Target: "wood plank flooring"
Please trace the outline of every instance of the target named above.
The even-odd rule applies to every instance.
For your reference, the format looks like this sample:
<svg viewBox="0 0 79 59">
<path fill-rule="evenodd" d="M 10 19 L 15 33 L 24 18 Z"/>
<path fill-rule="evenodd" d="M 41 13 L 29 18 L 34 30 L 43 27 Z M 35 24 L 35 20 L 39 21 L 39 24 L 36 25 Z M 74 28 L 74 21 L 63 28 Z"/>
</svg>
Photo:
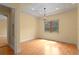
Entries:
<svg viewBox="0 0 79 59">
<path fill-rule="evenodd" d="M 0 55 L 13 55 L 14 53 L 12 49 L 7 45 L 6 45 L 2 47 L 0 47 Z"/>
<path fill-rule="evenodd" d="M 77 53 L 77 46 L 73 44 L 64 43 L 60 42 L 51 41 L 43 39 L 36 39 L 38 40 L 27 41 L 29 42 L 24 42 L 20 44 L 21 52 L 20 54 L 23 55 L 76 55 Z"/>
<path fill-rule="evenodd" d="M 77 55 L 77 53 L 78 51 L 77 51 L 77 46 L 73 44 L 63 43 L 62 42 L 50 41 L 49 40 L 45 40 L 45 39 L 35 39 L 35 40 L 31 40 L 32 41 L 24 42 L 20 44 L 21 53 L 19 55 Z M 0 46 L 0 55 L 13 55 L 14 53 L 13 53 L 13 50 L 9 46 L 7 43 L 5 43 L 6 41 L 0 41 L 0 44 L 1 46 Z M 2 43 L 1 42 L 2 42 Z M 4 44 L 5 43 L 5 44 Z"/>
<path fill-rule="evenodd" d="M 6 38 L 0 37 L 0 55 L 13 55 L 14 53 L 14 52 L 9 46 Z"/>
<path fill-rule="evenodd" d="M 8 44 L 7 38 L 1 37 L 0 38 L 0 47 L 5 46 L 7 44 Z"/>
</svg>

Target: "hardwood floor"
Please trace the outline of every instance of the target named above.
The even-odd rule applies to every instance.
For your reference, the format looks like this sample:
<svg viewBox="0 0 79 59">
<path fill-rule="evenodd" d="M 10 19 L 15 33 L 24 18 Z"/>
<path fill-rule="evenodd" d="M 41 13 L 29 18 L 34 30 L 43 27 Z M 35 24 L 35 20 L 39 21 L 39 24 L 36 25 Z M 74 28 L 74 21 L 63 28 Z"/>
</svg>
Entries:
<svg viewBox="0 0 79 59">
<path fill-rule="evenodd" d="M 12 49 L 10 48 L 6 39 L 7 38 L 2 38 L 1 36 L 0 41 L 0 55 L 13 55 L 14 53 Z"/>
<path fill-rule="evenodd" d="M 20 54 L 23 55 L 76 55 L 77 53 L 77 46 L 73 44 L 64 43 L 60 42 L 51 41 L 42 39 L 36 39 L 38 40 L 33 40 L 28 42 L 24 42 L 20 44 L 21 52 Z"/>
<path fill-rule="evenodd" d="M 7 44 L 8 44 L 7 38 L 1 37 L 0 38 L 0 47 L 5 46 Z"/>
<path fill-rule="evenodd" d="M 24 42 L 20 44 L 21 51 L 20 55 L 76 55 L 78 51 L 77 50 L 77 46 L 73 44 L 63 43 L 61 42 L 51 41 L 43 39 L 35 39 L 37 40 L 33 40 L 26 42 Z M 1 41 L 0 39 L 0 55 L 13 55 L 14 54 L 13 51 L 6 42 L 7 41 Z"/>
<path fill-rule="evenodd" d="M 12 49 L 7 45 L 6 45 L 2 47 L 0 47 L 0 55 L 13 55 L 14 53 Z"/>
</svg>

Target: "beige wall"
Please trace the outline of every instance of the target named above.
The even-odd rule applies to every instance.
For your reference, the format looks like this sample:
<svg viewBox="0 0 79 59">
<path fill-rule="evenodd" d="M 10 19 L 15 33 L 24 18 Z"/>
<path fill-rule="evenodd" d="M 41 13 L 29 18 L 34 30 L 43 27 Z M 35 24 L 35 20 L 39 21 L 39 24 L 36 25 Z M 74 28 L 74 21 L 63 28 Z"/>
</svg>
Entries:
<svg viewBox="0 0 79 59">
<path fill-rule="evenodd" d="M 49 20 L 53 20 L 53 18 L 59 18 L 59 32 L 55 33 L 57 32 L 48 33 L 50 32 L 45 32 L 44 29 L 44 24 L 42 20 L 41 22 L 42 18 L 38 20 L 38 24 L 39 22 L 38 27 L 38 33 L 37 34 L 39 35 L 36 35 L 40 38 L 45 38 L 50 40 L 54 40 L 64 42 L 72 43 L 76 44 L 77 40 L 77 10 L 75 9 L 67 12 L 64 12 L 60 14 L 49 16 L 48 17 Z"/>
<path fill-rule="evenodd" d="M 37 27 L 36 22 L 37 19 L 33 16 L 25 13 L 20 13 L 20 42 L 31 40 L 36 38 L 36 30 L 37 32 L 36 27 Z"/>
<path fill-rule="evenodd" d="M 78 30 L 77 35 L 77 45 L 79 50 L 79 3 L 78 5 L 77 16 L 78 16 L 77 19 L 78 17 L 77 22 L 77 32 Z"/>
<path fill-rule="evenodd" d="M 7 19 L 1 19 L 0 22 L 0 37 L 6 38 L 7 40 Z"/>
</svg>

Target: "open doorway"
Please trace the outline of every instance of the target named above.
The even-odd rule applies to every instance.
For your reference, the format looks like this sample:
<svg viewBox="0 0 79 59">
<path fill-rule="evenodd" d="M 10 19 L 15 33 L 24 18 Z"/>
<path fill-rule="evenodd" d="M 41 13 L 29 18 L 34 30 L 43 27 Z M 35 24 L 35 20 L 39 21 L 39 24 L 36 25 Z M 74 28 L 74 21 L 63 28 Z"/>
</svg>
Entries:
<svg viewBox="0 0 79 59">
<path fill-rule="evenodd" d="M 14 25 L 13 27 L 14 24 L 14 20 L 13 22 L 14 18 L 14 13 L 12 12 L 12 8 L 10 8 L 0 4 L 0 55 L 14 54 L 14 48 L 15 44 L 14 39 Z"/>
<path fill-rule="evenodd" d="M 0 14 L 0 47 L 3 47 L 8 44 L 8 42 L 7 38 L 8 40 L 7 35 L 8 27 L 7 20 L 8 20 L 7 16 L 6 16 L 2 14 Z"/>
</svg>

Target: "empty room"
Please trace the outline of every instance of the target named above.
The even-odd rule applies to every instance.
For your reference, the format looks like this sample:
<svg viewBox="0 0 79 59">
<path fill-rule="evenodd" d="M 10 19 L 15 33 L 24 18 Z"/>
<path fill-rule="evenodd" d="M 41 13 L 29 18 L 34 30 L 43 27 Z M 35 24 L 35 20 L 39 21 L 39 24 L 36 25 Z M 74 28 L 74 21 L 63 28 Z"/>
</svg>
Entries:
<svg viewBox="0 0 79 59">
<path fill-rule="evenodd" d="M 5 55 L 3 54 L 24 55 L 77 55 L 78 53 L 77 43 L 79 35 L 78 32 L 79 32 L 78 29 L 78 21 L 77 17 L 79 12 L 79 8 L 77 3 L 12 3 L 14 4 L 10 3 L 4 3 L 0 4 L 1 6 L 5 6 L 6 8 L 4 9 L 9 8 L 9 18 L 8 18 L 4 15 L 1 13 L 0 14 L 0 46 L 3 45 L 1 46 L 6 46 L 8 43 L 9 48 L 4 48 L 4 51 L 2 47 L 0 47 L 0 52 L 1 50 L 0 54 Z M 8 22 L 7 24 L 6 20 L 8 20 Z M 6 28 L 7 25 L 8 23 L 8 28 L 7 26 Z M 8 51 L 7 52 L 7 53 L 4 52 Z M 2 9 L 1 7 L 0 10 Z M 7 42 L 6 40 L 7 37 Z M 6 11 L 5 9 L 4 11 Z M 1 10 L 0 12 L 2 12 Z"/>
<path fill-rule="evenodd" d="M 58 54 L 56 55 L 63 54 L 68 55 L 73 54 L 77 54 L 77 4 L 67 3 L 31 3 L 33 4 L 29 3 L 31 4 L 27 3 L 29 4 L 21 4 L 21 8 L 20 11 L 21 9 L 20 18 L 20 42 L 21 54 L 30 55 L 54 55 Z"/>
</svg>

